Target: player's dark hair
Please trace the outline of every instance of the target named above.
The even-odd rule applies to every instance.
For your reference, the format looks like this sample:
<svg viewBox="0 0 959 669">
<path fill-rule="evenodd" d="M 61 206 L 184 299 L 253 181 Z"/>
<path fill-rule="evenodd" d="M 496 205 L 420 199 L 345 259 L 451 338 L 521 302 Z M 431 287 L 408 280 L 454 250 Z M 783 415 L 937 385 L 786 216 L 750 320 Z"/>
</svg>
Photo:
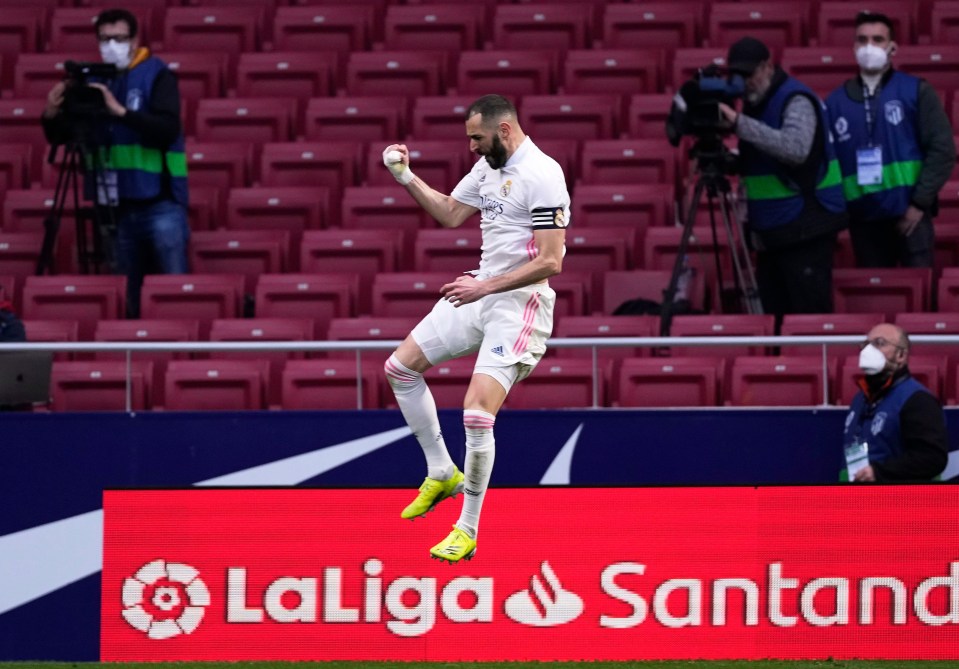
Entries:
<svg viewBox="0 0 959 669">
<path fill-rule="evenodd" d="M 131 38 L 137 37 L 138 31 L 138 22 L 134 14 L 127 10 L 123 9 L 108 9 L 103 11 L 96 17 L 94 28 L 99 35 L 99 28 L 103 25 L 116 23 L 121 21 L 126 22 L 129 28 Z"/>
<path fill-rule="evenodd" d="M 484 124 L 486 123 L 498 121 L 510 115 L 515 120 L 518 118 L 516 109 L 513 103 L 506 98 L 500 95 L 491 94 L 483 96 L 472 103 L 466 112 L 466 120 L 477 114 L 482 114 Z"/>
<path fill-rule="evenodd" d="M 859 12 L 856 17 L 855 24 L 856 29 L 863 24 L 876 23 L 880 23 L 884 25 L 888 28 L 891 40 L 895 40 L 895 32 L 892 20 L 886 14 L 865 10 Z"/>
</svg>

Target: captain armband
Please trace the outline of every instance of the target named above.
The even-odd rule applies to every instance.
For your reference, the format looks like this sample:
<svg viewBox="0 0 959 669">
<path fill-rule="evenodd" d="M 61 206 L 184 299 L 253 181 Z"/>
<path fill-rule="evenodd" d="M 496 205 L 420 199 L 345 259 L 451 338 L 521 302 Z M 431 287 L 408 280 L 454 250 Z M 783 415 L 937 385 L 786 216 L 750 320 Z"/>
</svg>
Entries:
<svg viewBox="0 0 959 669">
<path fill-rule="evenodd" d="M 532 210 L 531 217 L 534 230 L 565 229 L 569 225 L 565 215 L 564 208 L 560 207 L 543 207 Z"/>
</svg>

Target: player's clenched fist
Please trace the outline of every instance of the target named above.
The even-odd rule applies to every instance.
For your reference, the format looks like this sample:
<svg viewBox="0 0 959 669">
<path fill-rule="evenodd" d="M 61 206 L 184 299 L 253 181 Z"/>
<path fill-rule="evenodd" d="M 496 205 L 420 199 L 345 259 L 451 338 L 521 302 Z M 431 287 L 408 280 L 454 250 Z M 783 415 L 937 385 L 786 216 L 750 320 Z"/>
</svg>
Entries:
<svg viewBox="0 0 959 669">
<path fill-rule="evenodd" d="M 383 153 L 383 160 L 384 164 L 390 171 L 398 182 L 402 185 L 406 185 L 412 181 L 415 177 L 408 165 L 409 158 L 407 149 L 405 145 L 400 145 L 394 144 L 387 147 Z"/>
</svg>

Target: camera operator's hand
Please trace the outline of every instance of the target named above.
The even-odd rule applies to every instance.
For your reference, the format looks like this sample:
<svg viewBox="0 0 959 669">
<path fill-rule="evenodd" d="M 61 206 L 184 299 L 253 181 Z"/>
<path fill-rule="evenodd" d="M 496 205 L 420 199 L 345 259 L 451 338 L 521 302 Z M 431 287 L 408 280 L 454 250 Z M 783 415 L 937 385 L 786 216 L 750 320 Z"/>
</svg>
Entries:
<svg viewBox="0 0 959 669">
<path fill-rule="evenodd" d="M 48 118 L 52 118 L 58 114 L 64 101 L 64 94 L 66 86 L 66 82 L 60 81 L 49 92 L 47 98 L 46 107 L 43 114 Z"/>
<path fill-rule="evenodd" d="M 119 103 L 106 85 L 102 83 L 89 83 L 88 86 L 95 88 L 101 91 L 103 95 L 105 104 L 111 115 L 122 117 L 127 113 L 127 109 Z"/>
<path fill-rule="evenodd" d="M 718 106 L 723 117 L 729 124 L 729 128 L 735 128 L 739 115 L 737 111 L 725 103 L 719 101 Z"/>
</svg>

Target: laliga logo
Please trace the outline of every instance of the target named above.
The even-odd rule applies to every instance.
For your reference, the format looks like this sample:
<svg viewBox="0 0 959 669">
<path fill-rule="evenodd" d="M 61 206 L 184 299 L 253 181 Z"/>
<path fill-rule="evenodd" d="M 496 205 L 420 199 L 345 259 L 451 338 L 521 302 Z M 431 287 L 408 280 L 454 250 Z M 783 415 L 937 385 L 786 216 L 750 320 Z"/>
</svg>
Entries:
<svg viewBox="0 0 959 669">
<path fill-rule="evenodd" d="M 183 633 L 190 634 L 197 628 L 203 617 L 205 609 L 210 603 L 210 594 L 204 582 L 198 578 L 198 571 L 189 565 L 170 562 L 158 559 L 143 566 L 131 577 L 125 579 L 122 590 L 123 611 L 122 616 L 131 626 L 147 635 L 150 639 L 167 639 Z"/>
<path fill-rule="evenodd" d="M 541 570 L 550 589 L 545 588 L 536 573 L 531 577 L 531 591 L 523 590 L 515 593 L 506 599 L 505 606 L 506 615 L 516 622 L 527 625 L 541 627 L 550 627 L 565 624 L 574 620 L 584 611 L 583 598 L 563 588 L 559 580 L 547 561 L 542 561 Z"/>
</svg>

